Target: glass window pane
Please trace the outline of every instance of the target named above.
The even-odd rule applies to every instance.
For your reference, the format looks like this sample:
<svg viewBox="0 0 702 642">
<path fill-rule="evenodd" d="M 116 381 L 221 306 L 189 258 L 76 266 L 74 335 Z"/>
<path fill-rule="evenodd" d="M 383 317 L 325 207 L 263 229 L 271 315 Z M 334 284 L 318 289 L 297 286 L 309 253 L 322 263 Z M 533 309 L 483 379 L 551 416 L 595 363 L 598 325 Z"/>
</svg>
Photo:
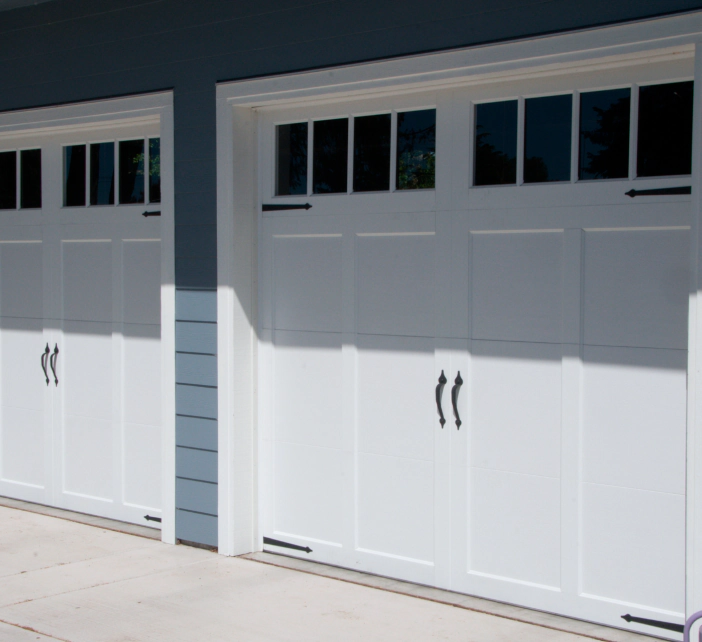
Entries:
<svg viewBox="0 0 702 642">
<path fill-rule="evenodd" d="M 69 207 L 74 206 L 84 206 L 86 203 L 86 145 L 77 145 L 75 146 L 68 146 L 64 148 L 64 205 Z"/>
<path fill-rule="evenodd" d="M 354 119 L 354 167 L 353 190 L 358 192 L 371 191 L 384 191 L 390 189 L 390 153 L 391 119 L 390 114 L 358 117 Z"/>
<path fill-rule="evenodd" d="M 348 118 L 320 121 L 314 122 L 313 164 L 313 193 L 338 193 L 347 191 L 348 143 Z"/>
<path fill-rule="evenodd" d="M 475 154 L 475 171 L 474 182 L 475 186 L 484 185 L 516 184 L 517 124 L 518 104 L 516 100 L 511 100 L 493 103 L 482 104 L 476 105 Z"/>
<path fill-rule="evenodd" d="M 581 93 L 580 110 L 579 176 L 580 180 L 593 179 L 624 178 L 628 177 L 630 109 L 630 88 Z"/>
<path fill-rule="evenodd" d="M 149 138 L 149 203 L 161 203 L 161 188 L 160 165 L 160 138 Z"/>
<path fill-rule="evenodd" d="M 21 167 L 20 178 L 20 196 L 21 208 L 25 209 L 42 207 L 41 171 L 41 149 L 35 149 L 33 150 L 23 150 L 20 154 Z"/>
<path fill-rule="evenodd" d="M 145 198 L 144 163 L 144 140 L 132 140 L 130 141 L 120 141 L 119 146 L 119 204 L 144 203 Z"/>
<path fill-rule="evenodd" d="M 0 152 L 0 209 L 16 209 L 16 193 L 17 187 L 16 182 L 17 178 L 16 173 L 16 151 Z"/>
<path fill-rule="evenodd" d="M 110 205 L 114 204 L 114 143 L 107 143 L 91 144 L 90 149 L 90 205 Z"/>
<path fill-rule="evenodd" d="M 277 180 L 276 195 L 302 195 L 307 194 L 307 163 L 308 123 L 287 124 L 277 126 Z"/>
<path fill-rule="evenodd" d="M 640 87 L 639 94 L 638 145 L 637 160 L 637 175 L 642 177 L 691 174 L 693 106 L 693 81 L 652 86 Z"/>
<path fill-rule="evenodd" d="M 433 189 L 435 185 L 436 135 L 436 109 L 397 113 L 397 165 L 396 186 L 397 190 L 408 189 Z"/>
<path fill-rule="evenodd" d="M 525 141 L 524 164 L 524 182 L 570 181 L 571 155 L 572 107 L 572 95 L 564 95 L 526 99 L 525 104 Z"/>
</svg>

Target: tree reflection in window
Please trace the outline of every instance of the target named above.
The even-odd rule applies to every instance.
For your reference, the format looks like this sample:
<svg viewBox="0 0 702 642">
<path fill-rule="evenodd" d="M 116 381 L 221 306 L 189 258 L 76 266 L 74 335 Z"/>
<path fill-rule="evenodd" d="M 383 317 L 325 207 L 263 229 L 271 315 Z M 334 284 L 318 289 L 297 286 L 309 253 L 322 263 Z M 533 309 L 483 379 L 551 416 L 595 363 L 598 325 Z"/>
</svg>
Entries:
<svg viewBox="0 0 702 642">
<path fill-rule="evenodd" d="M 628 177 L 630 113 L 630 88 L 581 93 L 580 122 L 579 175 L 580 180 L 623 178 Z"/>
<path fill-rule="evenodd" d="M 396 186 L 397 190 L 416 189 L 433 189 L 435 185 L 436 139 L 436 109 L 398 113 L 397 126 L 397 165 Z"/>
</svg>

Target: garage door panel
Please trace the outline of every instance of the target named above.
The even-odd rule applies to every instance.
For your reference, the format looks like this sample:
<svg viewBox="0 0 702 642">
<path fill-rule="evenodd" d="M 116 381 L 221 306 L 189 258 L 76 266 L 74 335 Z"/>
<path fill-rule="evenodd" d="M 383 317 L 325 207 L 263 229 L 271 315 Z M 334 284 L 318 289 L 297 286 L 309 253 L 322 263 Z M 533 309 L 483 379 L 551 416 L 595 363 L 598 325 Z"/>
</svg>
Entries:
<svg viewBox="0 0 702 642">
<path fill-rule="evenodd" d="M 124 322 L 135 324 L 160 324 L 160 314 L 161 261 L 160 240 L 124 240 L 122 244 L 123 318 Z"/>
<path fill-rule="evenodd" d="M 479 469 L 473 469 L 470 476 L 471 493 L 468 529 L 469 567 L 468 572 L 486 574 L 503 581 L 527 582 L 554 589 L 560 588 L 560 549 L 561 527 L 560 504 L 560 480 L 551 478 Z"/>
<path fill-rule="evenodd" d="M 342 244 L 340 235 L 312 237 L 276 237 L 273 242 L 274 280 L 274 327 L 278 329 L 338 332 L 342 331 L 341 297 L 342 287 Z"/>
<path fill-rule="evenodd" d="M 410 337 L 358 336 L 358 345 L 356 381 L 358 416 L 357 420 L 358 448 L 361 452 L 434 461 L 434 431 L 439 425 L 434 400 L 435 388 L 437 384 L 434 371 L 434 340 Z"/>
<path fill-rule="evenodd" d="M 134 424 L 124 422 L 123 427 L 123 457 L 122 461 L 123 479 L 123 494 L 122 501 L 127 504 L 151 510 L 160 510 L 162 504 L 161 499 L 161 433 L 159 424 L 153 425 Z"/>
<path fill-rule="evenodd" d="M 621 348 L 585 347 L 583 376 L 583 479 L 588 482 L 680 494 L 685 492 L 686 413 L 687 357 L 686 351 L 652 350 Z"/>
<path fill-rule="evenodd" d="M 277 442 L 275 448 L 276 475 L 275 480 L 274 529 L 276 534 L 285 534 L 318 541 L 341 547 L 344 538 L 343 527 L 344 497 L 343 481 L 350 473 L 350 457 L 341 450 L 281 442 Z"/>
<path fill-rule="evenodd" d="M 122 337 L 123 343 L 123 368 L 122 375 L 124 420 L 130 423 L 157 426 L 161 425 L 161 359 L 160 326 L 125 325 Z"/>
<path fill-rule="evenodd" d="M 689 277 L 689 232 L 685 230 L 648 230 L 644 231 L 589 231 L 585 233 L 584 258 L 584 340 L 585 344 L 658 348 L 687 349 L 687 320 Z"/>
<path fill-rule="evenodd" d="M 43 304 L 43 261 L 44 243 L 36 241 L 29 242 L 0 242 L 0 315 L 5 316 L 41 319 L 44 315 Z"/>
<path fill-rule="evenodd" d="M 41 487 L 45 486 L 44 414 L 42 409 L 33 409 L 3 405 L 1 418 L 2 424 L 0 450 L 2 461 L 0 472 L 0 478 L 5 481 L 9 481 Z"/>
<path fill-rule="evenodd" d="M 63 478 L 62 491 L 87 497 L 109 501 L 113 501 L 113 472 L 115 457 L 113 426 L 112 422 L 94 417 L 65 414 L 62 423 L 62 442 Z"/>
<path fill-rule="evenodd" d="M 432 461 L 423 461 L 407 458 L 382 456 L 373 454 L 359 453 L 357 457 L 357 507 L 357 546 L 365 552 L 388 556 L 399 556 L 411 562 L 434 563 L 434 465 Z"/>
<path fill-rule="evenodd" d="M 277 331 L 275 335 L 274 370 L 274 407 L 275 437 L 279 440 L 329 448 L 341 448 L 343 443 L 342 424 L 343 415 L 342 404 L 342 342 L 340 334 Z"/>
<path fill-rule="evenodd" d="M 683 616 L 685 603 L 685 539 L 684 535 L 685 497 L 681 495 L 584 483 L 583 488 L 581 573 L 582 591 L 590 597 L 619 601 L 628 604 L 667 610 Z"/>
<path fill-rule="evenodd" d="M 563 233 L 543 232 L 503 233 L 472 233 L 472 285 L 471 304 L 473 324 L 473 337 L 477 339 L 553 342 L 560 342 L 562 335 L 562 299 Z"/>
<path fill-rule="evenodd" d="M 113 319 L 113 294 L 112 290 L 113 270 L 112 242 L 104 240 L 93 240 L 89 241 L 63 241 L 61 245 L 62 275 L 62 302 L 63 318 L 69 320 L 108 322 Z"/>
<path fill-rule="evenodd" d="M 34 409 L 43 407 L 46 391 L 46 378 L 42 370 L 40 358 L 47 344 L 43 331 L 43 323 L 41 319 L 0 318 L 0 328 L 2 332 L 0 339 L 0 350 L 2 385 L 2 405 Z"/>
<path fill-rule="evenodd" d="M 373 334 L 420 336 L 434 336 L 436 331 L 435 309 L 437 278 L 435 249 L 436 239 L 433 234 L 390 234 L 377 236 L 358 236 L 356 243 L 356 265 L 357 277 L 356 286 L 357 332 Z"/>
<path fill-rule="evenodd" d="M 561 398 L 562 378 L 561 349 L 559 345 L 473 341 L 471 345 L 471 406 L 470 439 L 468 443 L 469 459 L 471 466 L 557 478 L 560 474 L 561 448 L 560 438 L 562 417 Z"/>
<path fill-rule="evenodd" d="M 111 376 L 113 365 L 112 324 L 103 323 L 65 322 L 63 337 L 58 358 L 58 371 L 64 412 L 69 415 L 77 415 L 104 420 L 112 420 L 113 381 Z"/>
</svg>

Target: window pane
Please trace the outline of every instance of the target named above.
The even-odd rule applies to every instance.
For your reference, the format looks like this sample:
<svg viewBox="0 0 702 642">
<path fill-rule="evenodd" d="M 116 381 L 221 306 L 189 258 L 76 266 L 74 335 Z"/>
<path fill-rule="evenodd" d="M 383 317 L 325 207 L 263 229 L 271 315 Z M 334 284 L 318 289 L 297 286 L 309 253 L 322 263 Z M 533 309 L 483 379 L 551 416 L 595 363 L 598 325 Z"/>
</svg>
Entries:
<svg viewBox="0 0 702 642">
<path fill-rule="evenodd" d="M 20 182 L 20 194 L 21 208 L 42 208 L 41 173 L 41 149 L 34 150 L 23 150 L 20 154 L 21 165 Z"/>
<path fill-rule="evenodd" d="M 0 152 L 0 209 L 16 209 L 16 178 L 16 151 L 9 152 Z"/>
<path fill-rule="evenodd" d="M 517 123 L 518 105 L 516 100 L 495 103 L 482 104 L 476 105 L 475 158 L 475 185 L 489 185 L 516 184 Z"/>
<path fill-rule="evenodd" d="M 161 203 L 161 188 L 160 165 L 160 138 L 151 138 L 149 141 L 149 203 Z"/>
<path fill-rule="evenodd" d="M 693 87 L 693 81 L 652 86 L 640 87 L 639 94 L 638 147 L 637 160 L 637 174 L 642 177 L 691 174 Z"/>
<path fill-rule="evenodd" d="M 580 180 L 591 179 L 624 178 L 628 176 L 630 110 L 630 88 L 582 93 L 581 95 L 580 122 L 579 174 Z"/>
<path fill-rule="evenodd" d="M 436 133 L 436 109 L 398 113 L 397 130 L 397 167 L 396 186 L 397 190 L 408 189 L 433 189 L 435 185 Z"/>
<path fill-rule="evenodd" d="M 76 146 L 69 146 L 64 148 L 64 206 L 84 206 L 86 203 L 85 197 L 86 185 L 86 145 L 78 145 Z"/>
<path fill-rule="evenodd" d="M 145 192 L 144 169 L 144 140 L 132 140 L 130 141 L 120 141 L 119 146 L 119 200 L 120 204 L 144 203 Z"/>
<path fill-rule="evenodd" d="M 314 122 L 313 167 L 313 193 L 338 193 L 347 191 L 348 141 L 348 118 L 338 119 Z"/>
<path fill-rule="evenodd" d="M 572 95 L 563 95 L 526 99 L 525 104 L 525 141 L 524 164 L 524 181 L 528 183 L 554 181 L 570 181 L 571 155 Z"/>
<path fill-rule="evenodd" d="M 102 143 L 98 144 L 91 144 L 90 149 L 90 205 L 110 205 L 114 204 L 114 143 Z"/>
<path fill-rule="evenodd" d="M 277 126 L 277 182 L 276 195 L 302 195 L 307 194 L 307 159 L 308 123 L 297 123 Z"/>
<path fill-rule="evenodd" d="M 390 189 L 390 150 L 391 118 L 390 114 L 377 115 L 354 118 L 354 167 L 353 190 L 358 192 L 369 191 L 382 191 Z"/>
</svg>

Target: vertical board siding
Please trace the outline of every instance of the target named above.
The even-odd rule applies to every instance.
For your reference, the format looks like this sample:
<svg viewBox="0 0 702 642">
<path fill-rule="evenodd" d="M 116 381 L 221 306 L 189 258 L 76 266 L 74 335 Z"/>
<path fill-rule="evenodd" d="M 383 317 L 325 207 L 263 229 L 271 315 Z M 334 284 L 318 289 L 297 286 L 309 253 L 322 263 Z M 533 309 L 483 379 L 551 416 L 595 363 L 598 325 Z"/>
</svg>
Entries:
<svg viewBox="0 0 702 642">
<path fill-rule="evenodd" d="M 428 15 L 426 2 L 390 0 L 336 0 L 311 7 L 301 0 L 253 0 L 194 3 L 189 0 L 177 0 L 129 5 L 119 0 L 55 0 L 12 9 L 20 0 L 0 0 L 0 111 L 174 89 L 176 350 L 178 367 L 176 392 L 178 460 L 175 476 L 202 475 L 190 485 L 177 481 L 176 538 L 217 546 L 217 517 L 204 511 L 196 512 L 198 482 L 216 482 L 217 414 L 216 347 L 216 144 L 215 89 L 217 81 L 282 73 L 505 40 L 702 8 L 702 0 L 592 0 L 585 5 L 578 0 L 506 0 L 497 5 L 490 0 L 435 0 Z M 213 512 L 215 486 L 210 483 L 200 501 Z M 210 461 L 209 466 L 194 466 L 193 461 Z"/>
</svg>

